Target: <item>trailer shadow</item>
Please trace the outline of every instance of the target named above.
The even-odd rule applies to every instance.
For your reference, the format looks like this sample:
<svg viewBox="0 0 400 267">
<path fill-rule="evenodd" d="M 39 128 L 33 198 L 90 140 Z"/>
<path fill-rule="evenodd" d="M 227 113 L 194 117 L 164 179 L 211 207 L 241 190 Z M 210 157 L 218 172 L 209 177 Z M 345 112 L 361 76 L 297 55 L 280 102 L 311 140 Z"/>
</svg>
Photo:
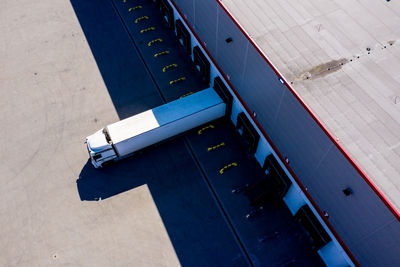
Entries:
<svg viewBox="0 0 400 267">
<path fill-rule="evenodd" d="M 151 194 L 181 265 L 190 266 L 236 265 L 245 265 L 244 259 L 239 250 L 231 233 L 212 198 L 208 189 L 191 155 L 186 148 L 183 138 L 177 138 L 164 144 L 152 148 L 138 155 L 120 162 L 116 165 L 99 170 L 93 168 L 89 160 L 83 167 L 76 182 L 79 196 L 82 201 L 92 201 L 103 200 L 146 184 Z M 112 1 L 100 0 L 70 0 L 71 4 L 75 12 L 120 120 L 162 104 L 164 104 L 155 84 L 141 59 L 120 18 L 114 9 Z"/>
<path fill-rule="evenodd" d="M 77 181 L 79 195 L 82 201 L 90 201 L 103 200 L 121 193 L 125 192 L 142 185 L 146 184 L 157 192 L 180 191 L 179 187 L 183 186 L 191 175 L 190 172 L 197 173 L 189 154 L 185 151 L 183 142 L 180 138 L 156 147 L 153 147 L 142 151 L 138 154 L 119 162 L 114 165 L 99 169 L 95 169 L 89 159 L 82 170 Z M 175 167 L 182 164 L 180 169 Z M 189 164 L 193 168 L 188 168 Z"/>
<path fill-rule="evenodd" d="M 225 265 L 229 262 L 233 266 L 244 266 L 245 262 L 238 249 L 232 236 L 214 202 L 191 156 L 185 148 L 183 138 L 177 138 L 131 158 L 122 161 L 115 165 L 100 170 L 94 169 L 89 161 L 84 166 L 77 181 L 79 195 L 82 201 L 106 200 L 108 198 L 146 184 L 147 185 L 182 266 L 202 266 Z"/>
</svg>

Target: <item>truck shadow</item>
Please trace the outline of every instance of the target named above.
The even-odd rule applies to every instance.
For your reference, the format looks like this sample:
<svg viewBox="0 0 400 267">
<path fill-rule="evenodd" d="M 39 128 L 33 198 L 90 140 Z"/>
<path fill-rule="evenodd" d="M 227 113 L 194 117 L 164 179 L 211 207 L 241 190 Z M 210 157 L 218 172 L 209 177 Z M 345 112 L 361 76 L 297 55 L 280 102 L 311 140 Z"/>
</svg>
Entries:
<svg viewBox="0 0 400 267">
<path fill-rule="evenodd" d="M 115 165 L 100 170 L 94 169 L 89 160 L 83 167 L 76 182 L 79 196 L 82 201 L 91 201 L 104 200 L 146 184 L 149 189 L 180 262 L 184 266 L 199 266 L 230 265 L 245 265 L 239 250 L 223 218 L 219 212 L 197 167 L 182 138 L 177 138 L 164 144 L 152 148 L 136 156 L 122 161 Z M 70 0 L 110 96 L 120 119 L 126 118 L 138 113 L 163 104 L 162 100 L 156 86 L 147 70 L 113 6 L 112 1 L 100 0 Z"/>
<path fill-rule="evenodd" d="M 77 187 L 81 201 L 91 201 L 104 200 L 108 198 L 127 191 L 142 185 L 147 184 L 149 188 L 156 189 L 157 192 L 166 190 L 179 191 L 179 187 L 186 181 L 181 176 L 185 176 L 188 174 L 176 170 L 168 164 L 178 160 L 183 163 L 189 159 L 188 155 L 183 155 L 186 151 L 175 146 L 182 146 L 183 140 L 175 140 L 170 143 L 142 151 L 138 154 L 114 164 L 114 165 L 105 167 L 101 169 L 95 169 L 89 159 L 83 168 L 77 180 Z M 183 179 L 178 183 L 178 178 Z M 178 152 L 172 155 L 172 151 Z M 171 186 L 175 183 L 175 187 Z M 193 162 L 188 163 L 193 165 Z"/>
<path fill-rule="evenodd" d="M 103 200 L 116 195 L 137 187 L 146 183 L 145 179 L 141 177 L 132 177 L 124 175 L 118 168 L 113 166 L 102 169 L 95 169 L 89 159 L 83 168 L 77 180 L 77 185 L 79 196 L 82 201 L 94 201 Z"/>
<path fill-rule="evenodd" d="M 232 266 L 242 266 L 246 265 L 243 258 L 239 252 L 234 240 L 219 212 L 198 170 L 186 148 L 182 138 L 177 138 L 131 158 L 119 162 L 115 165 L 99 170 L 94 168 L 89 161 L 84 166 L 77 181 L 79 195 L 82 201 L 106 200 L 108 198 L 146 184 L 149 190 L 182 266 L 203 266 L 226 265 L 228 261 Z"/>
</svg>

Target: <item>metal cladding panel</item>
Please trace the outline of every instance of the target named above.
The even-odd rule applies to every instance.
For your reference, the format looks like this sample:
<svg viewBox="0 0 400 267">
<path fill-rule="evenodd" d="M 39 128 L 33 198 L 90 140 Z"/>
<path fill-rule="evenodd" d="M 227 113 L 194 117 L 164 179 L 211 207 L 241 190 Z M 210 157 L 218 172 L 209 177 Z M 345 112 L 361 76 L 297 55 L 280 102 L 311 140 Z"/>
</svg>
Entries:
<svg viewBox="0 0 400 267">
<path fill-rule="evenodd" d="M 230 77 L 230 81 L 235 87 L 239 88 L 241 83 L 241 78 L 243 73 L 246 51 L 249 45 L 248 41 L 245 37 L 229 17 L 222 9 L 221 7 L 218 7 L 218 18 L 217 47 L 216 60 L 225 73 Z M 232 42 L 228 43 L 225 41 L 228 37 L 232 38 Z"/>
<path fill-rule="evenodd" d="M 278 112 L 270 136 L 283 156 L 289 158 L 291 167 L 300 179 L 311 176 L 329 150 L 332 146 L 330 139 L 326 136 L 322 130 L 314 121 L 292 94 L 286 89 L 277 112 Z"/>
<path fill-rule="evenodd" d="M 387 225 L 382 229 L 378 232 L 371 234 L 366 240 L 362 240 L 357 246 L 358 247 L 356 257 L 358 256 L 360 260 L 361 265 L 366 266 L 397 266 L 400 261 L 400 254 L 397 252 L 400 251 L 400 226 L 397 220 L 396 220 L 391 223 Z M 395 251 L 398 253 L 394 253 L 390 256 L 386 254 L 391 251 Z M 378 249 L 381 253 L 376 253 Z"/>
<path fill-rule="evenodd" d="M 194 25 L 195 21 L 195 17 L 194 4 L 195 0 L 174 0 L 174 2 L 178 5 L 180 10 L 186 17 L 186 18 L 192 26 Z"/>
<path fill-rule="evenodd" d="M 211 54 L 215 55 L 216 51 L 216 45 L 217 23 L 216 25 L 217 17 L 217 9 L 218 3 L 214 0 L 203 0 L 201 1 L 195 1 L 195 14 L 196 18 L 195 25 L 196 32 L 200 38 L 205 44 L 207 48 Z"/>
<path fill-rule="evenodd" d="M 256 111 L 257 119 L 268 133 L 272 131 L 274 121 L 275 121 L 283 93 L 288 89 L 281 83 L 274 72 L 264 60 L 260 57 L 258 52 L 254 47 L 250 46 L 246 58 L 248 59 L 244 63 L 245 68 L 243 77 L 242 78 L 241 86 L 237 88 L 242 98 L 246 99 L 246 103 L 252 111 Z"/>
<path fill-rule="evenodd" d="M 216 6 L 210 1 L 204 1 L 196 0 L 196 26 L 198 33 L 206 30 L 208 26 L 202 28 L 201 24 L 208 25 L 217 24 L 216 50 L 210 52 L 249 108 L 256 111 L 257 119 L 283 156 L 287 156 L 290 161 L 290 166 L 307 189 L 320 210 L 326 210 L 330 216 L 329 221 L 362 266 L 396 266 L 400 260 L 399 247 L 400 223 L 383 202 L 334 143 L 295 97 L 289 89 L 279 83 L 279 78 L 236 25 L 221 7 L 217 6 L 217 21 L 211 21 L 214 17 L 212 9 Z M 178 6 L 183 9 L 185 14 L 189 14 L 186 0 L 177 0 Z M 341 191 L 349 186 L 353 190 L 353 194 L 347 196 Z M 231 43 L 224 42 L 227 37 L 233 38 Z M 208 34 L 207 38 L 207 42 L 211 42 L 212 34 Z M 188 21 L 194 21 L 194 17 L 188 17 Z"/>
<path fill-rule="evenodd" d="M 330 216 L 329 220 L 335 228 L 340 234 L 343 240 L 349 244 L 356 243 L 374 233 L 381 231 L 381 227 L 395 219 L 392 214 L 369 186 L 363 180 L 336 147 L 332 147 L 323 159 L 319 167 L 313 171 L 313 176 L 302 177 L 303 183 L 308 187 L 308 191 L 321 208 L 327 211 Z M 347 197 L 342 190 L 346 188 L 350 188 L 354 192 Z M 390 235 L 386 237 L 390 238 Z"/>
<path fill-rule="evenodd" d="M 381 233 L 381 227 L 395 219 L 392 214 L 374 192 L 326 135 L 290 92 L 286 91 L 282 99 L 277 118 L 270 136 L 281 153 L 289 158 L 291 167 L 304 185 L 321 210 L 326 210 L 330 216 L 329 220 L 346 244 L 350 246 L 352 252 L 359 254 L 356 244 L 376 232 Z M 353 190 L 353 194 L 346 197 L 342 190 L 349 187 Z M 386 256 L 395 257 L 397 252 L 394 250 L 385 252 Z M 376 248 L 380 247 L 377 240 L 373 240 Z M 359 263 L 365 265 L 368 261 Z M 391 238 L 389 231 L 387 237 Z"/>
</svg>

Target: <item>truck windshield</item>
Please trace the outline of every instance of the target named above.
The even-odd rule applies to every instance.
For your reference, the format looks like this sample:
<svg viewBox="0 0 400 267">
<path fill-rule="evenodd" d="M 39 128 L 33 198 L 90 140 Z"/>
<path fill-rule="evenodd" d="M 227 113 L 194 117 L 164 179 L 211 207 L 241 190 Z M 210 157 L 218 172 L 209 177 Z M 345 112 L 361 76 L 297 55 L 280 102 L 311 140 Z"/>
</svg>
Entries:
<svg viewBox="0 0 400 267">
<path fill-rule="evenodd" d="M 103 130 L 103 132 L 108 143 L 111 144 L 111 139 L 108 132 L 107 128 L 105 127 Z"/>
</svg>

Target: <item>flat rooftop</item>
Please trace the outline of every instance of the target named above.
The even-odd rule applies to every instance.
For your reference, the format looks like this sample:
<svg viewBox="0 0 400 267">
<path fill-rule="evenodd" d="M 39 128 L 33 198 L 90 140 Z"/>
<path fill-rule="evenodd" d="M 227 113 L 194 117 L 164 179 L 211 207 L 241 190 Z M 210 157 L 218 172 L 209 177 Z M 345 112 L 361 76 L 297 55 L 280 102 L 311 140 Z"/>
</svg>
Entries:
<svg viewBox="0 0 400 267">
<path fill-rule="evenodd" d="M 275 1 L 271 0 L 256 1 L 224 0 L 223 4 L 240 24 L 305 102 L 368 176 L 396 208 L 400 211 L 400 3 L 396 1 L 378 1 L 374 0 L 356 1 L 334 0 Z"/>
</svg>

